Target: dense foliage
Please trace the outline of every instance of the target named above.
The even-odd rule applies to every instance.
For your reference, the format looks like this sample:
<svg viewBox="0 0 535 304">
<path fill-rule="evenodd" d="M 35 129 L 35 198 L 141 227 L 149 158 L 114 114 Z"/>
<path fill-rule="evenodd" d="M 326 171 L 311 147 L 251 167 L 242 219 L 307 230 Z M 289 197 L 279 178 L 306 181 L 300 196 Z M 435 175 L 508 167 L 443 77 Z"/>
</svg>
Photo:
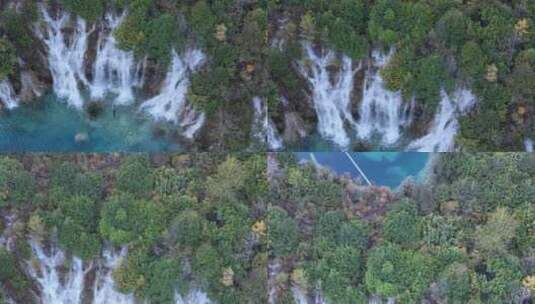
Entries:
<svg viewBox="0 0 535 304">
<path fill-rule="evenodd" d="M 255 96 L 265 97 L 269 103 L 269 110 L 275 122 L 283 124 L 282 110 L 300 112 L 307 125 L 315 123 L 314 116 L 307 114 L 307 84 L 296 69 L 296 63 L 303 58 L 302 43 L 308 40 L 320 48 L 329 48 L 366 64 L 373 49 L 385 53 L 394 50 L 392 58 L 380 72 L 388 88 L 401 91 L 406 99 L 416 98 L 417 109 L 415 133 L 420 134 L 436 110 L 442 91 L 450 92 L 457 87 L 470 88 L 478 98 L 477 106 L 471 114 L 462 120 L 459 141 L 466 149 L 475 151 L 519 150 L 525 137 L 535 137 L 534 105 L 535 87 L 532 80 L 535 75 L 535 6 L 531 0 L 510 1 L 402 0 L 292 0 L 220 1 L 116 0 L 83 1 L 79 0 L 55 0 L 47 4 L 52 8 L 61 7 L 99 26 L 107 12 L 128 12 L 114 35 L 122 49 L 133 51 L 139 59 L 148 57 L 153 74 L 164 74 L 174 52 L 181 54 L 190 48 L 198 48 L 207 55 L 207 61 L 200 70 L 192 75 L 188 99 L 210 116 L 210 124 L 216 131 L 205 134 L 207 141 L 228 149 L 245 148 L 252 116 L 251 99 Z M 17 7 L 5 4 L 0 19 L 0 79 L 9 75 L 18 80 L 15 53 L 33 69 L 40 70 L 36 63 L 41 60 L 31 50 L 43 48 L 34 33 L 34 26 L 40 17 L 37 1 L 17 1 Z M 290 101 L 290 105 L 281 103 L 280 95 Z M 331 68 L 336 71 L 336 61 Z"/>
<path fill-rule="evenodd" d="M 298 164 L 285 154 L 279 153 L 275 158 L 280 162 L 271 179 L 272 206 L 268 212 L 269 252 L 271 269 L 278 269 L 269 285 L 275 292 L 279 303 L 292 303 L 293 286 L 311 297 L 320 294 L 330 303 L 366 303 L 369 297 L 392 298 L 401 303 L 419 303 L 423 301 L 442 303 L 520 303 L 531 298 L 534 292 L 533 284 L 535 249 L 533 220 L 535 180 L 535 154 L 471 154 L 463 153 L 443 154 L 436 157 L 433 171 L 425 184 L 406 183 L 395 193 L 385 188 L 360 186 L 344 177 L 339 177 Z M 325 204 L 330 199 L 330 188 L 341 192 L 332 204 Z"/>
<path fill-rule="evenodd" d="M 185 294 L 194 289 L 201 289 L 207 292 L 210 298 L 221 303 L 255 303 L 267 301 L 266 280 L 266 227 L 264 217 L 266 205 L 265 157 L 258 155 L 242 155 L 230 156 L 197 154 L 189 156 L 159 156 L 152 159 L 145 155 L 122 156 L 106 155 L 86 155 L 57 157 L 37 156 L 26 159 L 25 165 L 13 157 L 0 157 L 0 229 L 0 236 L 15 239 L 15 248 L 8 250 L 0 245 L 0 295 L 5 292 L 11 297 L 25 303 L 31 283 L 24 270 L 30 258 L 27 240 L 31 238 L 45 246 L 58 246 L 67 253 L 82 258 L 87 265 L 95 262 L 105 248 L 128 247 L 128 254 L 113 274 L 120 291 L 135 293 L 136 297 L 154 303 L 175 303 L 175 291 Z M 18 219 L 3 235 L 8 215 Z M 241 175 L 229 180 L 229 173 Z"/>
<path fill-rule="evenodd" d="M 300 78 L 290 63 L 301 59 L 301 41 L 312 41 L 320 47 L 333 49 L 358 60 L 369 59 L 369 50 L 374 49 L 386 53 L 395 50 L 388 64 L 380 71 L 389 89 L 401 91 L 406 99 L 417 98 L 418 120 L 426 121 L 435 113 L 441 90 L 450 91 L 455 87 L 466 87 L 472 90 L 478 98 L 478 103 L 474 112 L 463 120 L 458 141 L 469 151 L 521 150 L 523 138 L 533 136 L 535 128 L 533 95 L 535 66 L 533 61 L 535 49 L 535 6 L 531 0 L 507 1 L 408 0 L 380 0 L 376 1 L 362 0 L 287 0 L 283 1 L 270 1 L 270 36 L 273 46 L 268 53 L 267 60 L 271 75 L 276 87 L 270 111 L 276 120 L 283 120 L 278 115 L 283 104 L 277 101 L 276 95 L 283 95 L 295 104 L 291 106 L 299 111 L 298 103 L 306 97 L 299 94 L 299 89 L 307 85 L 295 80 Z"/>
</svg>

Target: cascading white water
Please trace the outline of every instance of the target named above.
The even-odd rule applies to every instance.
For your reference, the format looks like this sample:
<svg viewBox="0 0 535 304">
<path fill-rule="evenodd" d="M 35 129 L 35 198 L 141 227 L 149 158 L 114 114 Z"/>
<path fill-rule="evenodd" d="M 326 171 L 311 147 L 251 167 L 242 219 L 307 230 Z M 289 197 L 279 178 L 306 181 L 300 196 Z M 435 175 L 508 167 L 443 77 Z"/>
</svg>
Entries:
<svg viewBox="0 0 535 304">
<path fill-rule="evenodd" d="M 192 290 L 188 295 L 184 297 L 177 293 L 175 295 L 175 303 L 178 304 L 210 304 L 213 302 L 209 299 L 207 294 L 199 290 Z"/>
<path fill-rule="evenodd" d="M 181 58 L 174 50 L 172 54 L 172 62 L 160 92 L 158 95 L 146 101 L 141 105 L 140 109 L 147 112 L 156 120 L 162 120 L 174 123 L 179 123 L 185 130 L 183 134 L 188 138 L 192 138 L 202 125 L 205 119 L 204 113 L 198 114 L 192 107 L 188 105 L 186 99 L 189 86 L 189 74 L 201 66 L 205 58 L 204 54 L 198 50 L 191 50 L 186 52 L 184 58 Z"/>
<path fill-rule="evenodd" d="M 445 152 L 452 151 L 455 147 L 455 138 L 459 126 L 458 117 L 464 114 L 473 107 L 476 102 L 476 98 L 469 90 L 463 89 L 457 89 L 450 97 L 443 89 L 441 93 L 441 99 L 438 111 L 434 118 L 432 125 L 427 135 L 412 142 L 408 145 L 408 150 L 414 150 L 422 152 Z"/>
<path fill-rule="evenodd" d="M 374 135 L 378 135 L 383 145 L 391 145 L 397 142 L 401 135 L 401 128 L 410 124 L 412 119 L 411 114 L 413 103 L 404 103 L 400 92 L 388 91 L 377 69 L 384 66 L 391 57 L 392 52 L 388 55 L 384 55 L 377 51 L 373 51 L 374 68 L 370 68 L 366 74 L 362 100 L 359 106 L 359 118 L 357 122 L 354 118 L 351 109 L 352 92 L 354 85 L 354 75 L 361 68 L 353 69 L 353 61 L 347 55 L 342 57 L 337 77 L 333 80 L 329 72 L 329 67 L 336 59 L 334 53 L 329 50 L 322 56 L 318 56 L 310 44 L 306 43 L 304 47 L 307 59 L 299 65 L 301 74 L 308 80 L 312 88 L 312 98 L 318 118 L 318 129 L 321 136 L 332 141 L 342 148 L 347 147 L 351 141 L 346 128 L 348 126 L 356 131 L 356 136 L 367 141 Z"/>
<path fill-rule="evenodd" d="M 113 34 L 114 30 L 120 25 L 126 15 L 118 16 L 108 12 L 105 19 L 106 30 L 100 33 L 95 61 L 93 67 L 93 80 L 90 86 L 91 98 L 95 100 L 102 99 L 109 93 L 115 95 L 115 103 L 120 105 L 129 104 L 134 101 L 134 97 L 133 88 L 142 86 L 142 71 L 140 71 L 141 63 L 136 64 L 133 52 L 120 50 L 117 45 L 117 42 Z"/>
<path fill-rule="evenodd" d="M 304 43 L 304 48 L 307 59 L 299 64 L 299 69 L 301 73 L 310 83 L 312 90 L 312 99 L 318 118 L 318 130 L 321 136 L 332 141 L 341 147 L 349 146 L 350 140 L 345 128 L 346 122 L 354 127 L 355 123 L 350 111 L 354 74 L 358 71 L 353 69 L 353 62 L 349 57 L 343 56 L 339 72 L 333 83 L 327 68 L 334 63 L 335 57 L 335 53 L 329 50 L 321 56 L 318 56 L 310 43 Z"/>
<path fill-rule="evenodd" d="M 267 110 L 267 105 L 260 97 L 256 96 L 252 100 L 253 108 L 254 110 L 253 121 L 251 129 L 252 136 L 254 141 L 262 145 L 265 145 L 267 140 L 266 135 L 268 124 Z"/>
<path fill-rule="evenodd" d="M 41 9 L 46 30 L 46 35 L 42 30 L 40 24 L 36 26 L 36 35 L 46 44 L 48 51 L 48 61 L 53 80 L 53 88 L 55 93 L 58 97 L 66 100 L 68 104 L 77 108 L 81 108 L 84 103 L 79 87 L 79 82 L 87 86 L 89 85 L 84 72 L 84 60 L 87 48 L 88 35 L 92 32 L 87 30 L 86 22 L 82 19 L 79 16 L 75 22 L 72 34 L 67 37 L 63 33 L 71 24 L 71 19 L 68 13 L 61 12 L 57 19 L 51 16 L 43 5 Z"/>
<path fill-rule="evenodd" d="M 525 148 L 526 152 L 533 152 L 534 150 L 534 143 L 530 138 L 526 138 L 524 141 Z"/>
<path fill-rule="evenodd" d="M 117 253 L 111 250 L 105 250 L 103 253 L 104 262 L 98 270 L 96 274 L 95 282 L 93 288 L 93 304 L 135 304 L 135 298 L 133 294 L 125 294 L 118 292 L 115 288 L 115 284 L 112 275 L 113 270 L 117 268 L 124 257 L 125 258 L 127 251 L 125 246 L 119 253 Z"/>
<path fill-rule="evenodd" d="M 40 297 L 42 303 L 73 304 L 81 303 L 82 299 L 82 294 L 84 287 L 84 279 L 85 273 L 81 259 L 74 257 L 69 262 L 70 266 L 65 272 L 59 269 L 66 266 L 66 259 L 64 253 L 56 247 L 52 247 L 47 255 L 39 242 L 31 240 L 30 245 L 36 260 L 28 262 L 29 273 L 33 279 L 35 279 L 39 286 L 41 292 Z"/>
<path fill-rule="evenodd" d="M 9 81 L 5 80 L 1 80 L 0 83 L 0 103 L 1 103 L 9 110 L 10 110 L 18 106 L 19 102 L 19 98 L 15 94 L 14 90 Z"/>
<path fill-rule="evenodd" d="M 395 143 L 399 140 L 401 132 L 401 127 L 411 124 L 411 115 L 412 103 L 404 103 L 400 92 L 395 92 L 387 90 L 378 69 L 387 64 L 393 53 L 391 51 L 389 55 L 385 55 L 375 50 L 372 55 L 376 68 L 368 71 L 365 78 L 362 101 L 359 107 L 359 112 L 360 118 L 356 124 L 356 128 L 358 136 L 363 139 L 368 139 L 374 134 L 380 135 L 382 144 L 391 145 Z"/>
<path fill-rule="evenodd" d="M 294 300 L 297 304 L 308 304 L 308 300 L 306 295 L 304 291 L 300 288 L 296 287 L 292 287 L 291 289 Z"/>
<path fill-rule="evenodd" d="M 283 146 L 282 140 L 278 134 L 274 125 L 270 118 L 268 116 L 268 109 L 267 105 L 263 99 L 257 96 L 252 99 L 254 114 L 252 129 L 252 136 L 255 142 L 259 143 L 261 145 L 267 145 L 268 148 L 273 151 L 281 149 Z"/>
<path fill-rule="evenodd" d="M 282 139 L 278 133 L 275 126 L 273 122 L 268 117 L 267 132 L 267 141 L 268 147 L 271 151 L 275 151 L 280 150 L 283 148 L 283 143 Z"/>
</svg>

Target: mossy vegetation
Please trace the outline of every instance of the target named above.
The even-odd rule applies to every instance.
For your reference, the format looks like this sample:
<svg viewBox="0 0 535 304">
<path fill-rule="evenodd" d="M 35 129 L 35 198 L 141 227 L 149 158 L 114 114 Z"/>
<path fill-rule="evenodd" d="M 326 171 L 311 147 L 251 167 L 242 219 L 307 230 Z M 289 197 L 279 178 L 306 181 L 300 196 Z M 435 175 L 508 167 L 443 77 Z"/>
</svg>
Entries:
<svg viewBox="0 0 535 304">
<path fill-rule="evenodd" d="M 529 228 L 535 203 L 525 195 L 533 191 L 535 155 L 527 153 L 489 154 L 454 153 L 437 155 L 433 172 L 425 184 L 406 183 L 395 193 L 383 187 L 363 187 L 347 179 L 299 165 L 280 152 L 275 158 L 279 165 L 271 183 L 272 203 L 268 215 L 270 265 L 277 265 L 273 289 L 280 303 L 292 303 L 292 288 L 297 288 L 312 297 L 319 293 L 330 303 L 366 303 L 370 297 L 392 298 L 401 303 L 418 303 L 431 300 L 452 303 L 506 303 L 531 298 L 527 278 L 533 276 L 533 266 L 524 262 L 534 257 L 533 227 Z M 323 203 L 330 200 L 328 189 L 337 189 L 340 194 L 332 205 Z"/>
<path fill-rule="evenodd" d="M 174 303 L 175 291 L 187 294 L 189 290 L 200 288 L 208 293 L 209 297 L 221 303 L 254 303 L 267 301 L 266 282 L 266 228 L 263 224 L 266 205 L 265 159 L 257 155 L 239 155 L 233 156 L 196 154 L 198 155 L 157 156 L 158 162 L 146 155 L 138 155 L 118 157 L 113 155 L 39 156 L 28 158 L 24 167 L 17 157 L 0 157 L 0 182 L 2 225 L 6 214 L 16 214 L 20 219 L 20 234 L 16 236 L 17 244 L 25 244 L 30 237 L 44 244 L 54 242 L 69 255 L 79 256 L 88 264 L 99 256 L 104 248 L 128 246 L 128 256 L 113 273 L 118 289 L 154 303 Z M 10 268 L 0 267 L 0 284 L 12 297 L 22 296 L 31 283 L 23 270 L 29 258 L 28 254 L 8 251 L 0 247 L 0 262 Z M 236 179 L 229 178 L 229 174 L 234 174 Z"/>
</svg>

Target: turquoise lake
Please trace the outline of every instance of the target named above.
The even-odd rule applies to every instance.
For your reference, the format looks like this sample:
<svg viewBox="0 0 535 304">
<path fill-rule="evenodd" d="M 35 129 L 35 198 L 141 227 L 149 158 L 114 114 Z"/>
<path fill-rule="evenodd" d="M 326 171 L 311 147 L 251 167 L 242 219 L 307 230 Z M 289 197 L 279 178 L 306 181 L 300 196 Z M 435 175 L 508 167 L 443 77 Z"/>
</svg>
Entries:
<svg viewBox="0 0 535 304">
<path fill-rule="evenodd" d="M 365 174 L 372 184 L 396 188 L 409 176 L 413 177 L 416 181 L 420 181 L 424 177 L 425 169 L 430 159 L 432 153 L 411 152 L 350 152 L 351 156 Z M 352 177 L 364 180 L 361 175 L 344 152 L 296 152 L 299 159 L 309 161 L 314 159 L 320 165 L 331 169 L 338 174 L 350 174 Z"/>
<path fill-rule="evenodd" d="M 181 146 L 165 131 L 167 126 L 156 124 L 137 110 L 135 106 L 124 106 L 113 109 L 110 104 L 104 104 L 102 111 L 96 118 L 91 119 L 85 111 L 75 109 L 58 100 L 53 94 L 48 94 L 40 102 L 29 105 L 22 105 L 12 111 L 0 113 L 0 152 L 154 152 L 181 151 Z M 87 138 L 83 141 L 75 140 L 76 135 Z"/>
</svg>

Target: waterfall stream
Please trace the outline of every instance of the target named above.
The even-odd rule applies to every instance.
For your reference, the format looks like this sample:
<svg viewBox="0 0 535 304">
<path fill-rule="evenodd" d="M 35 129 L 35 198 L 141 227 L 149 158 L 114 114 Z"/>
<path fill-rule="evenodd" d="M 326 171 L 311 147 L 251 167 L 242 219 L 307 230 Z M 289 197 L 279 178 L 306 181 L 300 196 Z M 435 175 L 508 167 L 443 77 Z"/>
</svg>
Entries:
<svg viewBox="0 0 535 304">
<path fill-rule="evenodd" d="M 73 34 L 65 38 L 64 31 L 70 27 L 72 22 L 69 14 L 65 12 L 61 12 L 57 18 L 53 18 L 48 12 L 44 6 L 41 6 L 41 12 L 43 16 L 46 34 L 43 31 L 40 25 L 37 25 L 35 31 L 37 35 L 45 44 L 48 50 L 48 61 L 53 80 L 53 87 L 54 91 L 59 98 L 65 99 L 68 104 L 77 108 L 82 108 L 84 102 L 79 87 L 79 82 L 88 87 L 89 83 L 86 78 L 84 68 L 84 60 L 87 49 L 88 37 L 91 32 L 87 30 L 86 22 L 82 18 L 78 17 L 73 25 Z"/>
<path fill-rule="evenodd" d="M 186 130 L 182 133 L 188 138 L 192 138 L 197 131 L 202 127 L 205 119 L 204 113 L 197 113 L 191 106 L 187 104 L 186 98 L 190 82 L 188 77 L 191 71 L 197 70 L 205 60 L 204 54 L 198 50 L 188 50 L 182 59 L 174 50 L 172 54 L 172 62 L 161 89 L 160 93 L 156 96 L 146 101 L 141 105 L 140 109 L 146 112 L 156 120 L 162 120 L 177 124 L 177 123 Z"/>
<path fill-rule="evenodd" d="M 251 128 L 251 132 L 253 140 L 253 143 L 257 143 L 261 146 L 265 145 L 267 141 L 266 133 L 268 128 L 267 105 L 261 97 L 255 96 L 252 100 L 253 110 L 254 108 L 253 122 Z"/>
<path fill-rule="evenodd" d="M 268 147 L 271 151 L 275 151 L 280 150 L 284 147 L 283 145 L 283 141 L 279 134 L 278 133 L 275 126 L 273 122 L 268 117 L 267 130 L 267 141 Z"/>
<path fill-rule="evenodd" d="M 350 140 L 345 128 L 346 122 L 354 127 L 355 123 L 350 110 L 354 75 L 356 71 L 352 68 L 353 62 L 349 57 L 343 56 L 338 75 L 334 81 L 331 81 L 329 67 L 335 62 L 335 52 L 328 50 L 320 56 L 317 55 L 310 43 L 305 43 L 304 48 L 307 59 L 299 64 L 299 69 L 302 75 L 307 79 L 311 86 L 312 92 L 312 99 L 318 118 L 318 130 L 321 136 L 332 141 L 341 147 L 348 147 Z"/>
<path fill-rule="evenodd" d="M 121 293 L 116 290 L 112 275 L 113 270 L 118 267 L 121 261 L 127 254 L 126 247 L 125 247 L 118 253 L 111 250 L 105 250 L 103 253 L 104 262 L 98 270 L 96 274 L 95 282 L 93 288 L 93 304 L 135 304 L 135 299 L 133 294 L 125 294 Z"/>
<path fill-rule="evenodd" d="M 365 140 L 370 140 L 373 135 L 378 135 L 382 145 L 387 146 L 392 145 L 398 141 L 401 135 L 401 128 L 411 124 L 413 103 L 404 103 L 400 92 L 395 92 L 387 90 L 377 68 L 384 66 L 392 55 L 384 55 L 377 51 L 372 52 L 375 66 L 366 72 L 362 99 L 358 108 L 359 116 L 358 121 L 353 117 L 351 109 L 355 74 L 360 68 L 354 69 L 352 60 L 343 54 L 337 75 L 333 80 L 329 71 L 331 66 L 335 65 L 337 59 L 334 52 L 327 50 L 323 55 L 318 56 L 310 44 L 304 43 L 306 58 L 299 66 L 300 73 L 310 82 L 312 93 L 312 99 L 318 119 L 318 130 L 321 136 L 335 143 L 340 147 L 345 148 L 351 143 L 351 137 L 346 130 L 348 126 L 356 132 L 356 137 Z"/>
<path fill-rule="evenodd" d="M 534 150 L 534 143 L 530 138 L 526 138 L 524 141 L 525 151 L 528 152 L 533 152 Z"/>
<path fill-rule="evenodd" d="M 126 257 L 127 251 L 125 246 L 118 252 L 109 249 L 103 250 L 102 257 L 95 269 L 92 262 L 85 268 L 81 259 L 76 257 L 67 258 L 64 252 L 54 245 L 46 251 L 40 243 L 32 239 L 29 243 L 33 253 L 33 259 L 27 262 L 29 275 L 37 282 L 40 292 L 38 296 L 41 303 L 68 304 L 79 304 L 86 303 L 83 298 L 84 291 L 86 287 L 86 274 L 93 270 L 95 270 L 95 279 L 92 285 L 91 304 L 135 304 L 136 300 L 133 294 L 123 294 L 116 290 L 112 274 L 113 270 L 119 267 L 121 260 Z M 208 304 L 212 303 L 207 294 L 197 289 L 185 296 L 175 293 L 175 304 Z"/>
<path fill-rule="evenodd" d="M 381 142 L 385 145 L 391 145 L 397 142 L 401 135 L 401 127 L 408 126 L 411 122 L 411 110 L 413 107 L 413 103 L 404 103 L 400 92 L 395 92 L 387 90 L 378 70 L 386 64 L 390 59 L 393 52 L 388 55 L 384 55 L 377 51 L 374 51 L 372 56 L 377 69 L 371 69 L 366 73 L 362 101 L 359 107 L 359 112 L 360 118 L 357 123 L 356 126 L 358 136 L 363 139 L 369 139 L 375 133 L 381 136 Z"/>
<path fill-rule="evenodd" d="M 1 103 L 9 110 L 14 108 L 18 106 L 19 102 L 19 100 L 15 93 L 13 88 L 8 80 L 0 80 L 0 103 Z"/>
<path fill-rule="evenodd" d="M 427 135 L 412 142 L 408 145 L 408 150 L 414 150 L 422 152 L 445 152 L 452 151 L 455 147 L 455 137 L 459 128 L 458 116 L 463 115 L 474 106 L 476 99 L 474 95 L 469 90 L 463 89 L 458 89 L 450 96 L 443 90 L 441 93 L 441 99 L 438 111 L 434 118 L 432 125 Z"/>
<path fill-rule="evenodd" d="M 95 100 L 104 99 L 108 93 L 115 95 L 115 104 L 131 104 L 134 100 L 134 94 L 133 89 L 136 87 L 141 87 L 143 82 L 142 76 L 143 66 L 141 62 L 136 64 L 133 52 L 127 52 L 119 49 L 113 34 L 115 30 L 123 21 L 125 14 L 118 16 L 109 12 L 105 19 L 106 30 L 101 32 L 98 40 L 96 58 L 93 67 L 93 80 L 90 86 L 91 98 Z"/>
<path fill-rule="evenodd" d="M 64 273 L 62 269 L 66 264 L 66 258 L 63 252 L 56 247 L 52 247 L 49 253 L 46 253 L 43 248 L 38 242 L 31 240 L 30 244 L 36 260 L 29 262 L 29 272 L 31 276 L 38 283 L 41 293 L 40 298 L 43 303 L 74 304 L 81 303 L 84 286 L 84 278 L 86 271 L 83 267 L 82 260 L 74 256 L 69 263 L 70 264 Z"/>
</svg>

